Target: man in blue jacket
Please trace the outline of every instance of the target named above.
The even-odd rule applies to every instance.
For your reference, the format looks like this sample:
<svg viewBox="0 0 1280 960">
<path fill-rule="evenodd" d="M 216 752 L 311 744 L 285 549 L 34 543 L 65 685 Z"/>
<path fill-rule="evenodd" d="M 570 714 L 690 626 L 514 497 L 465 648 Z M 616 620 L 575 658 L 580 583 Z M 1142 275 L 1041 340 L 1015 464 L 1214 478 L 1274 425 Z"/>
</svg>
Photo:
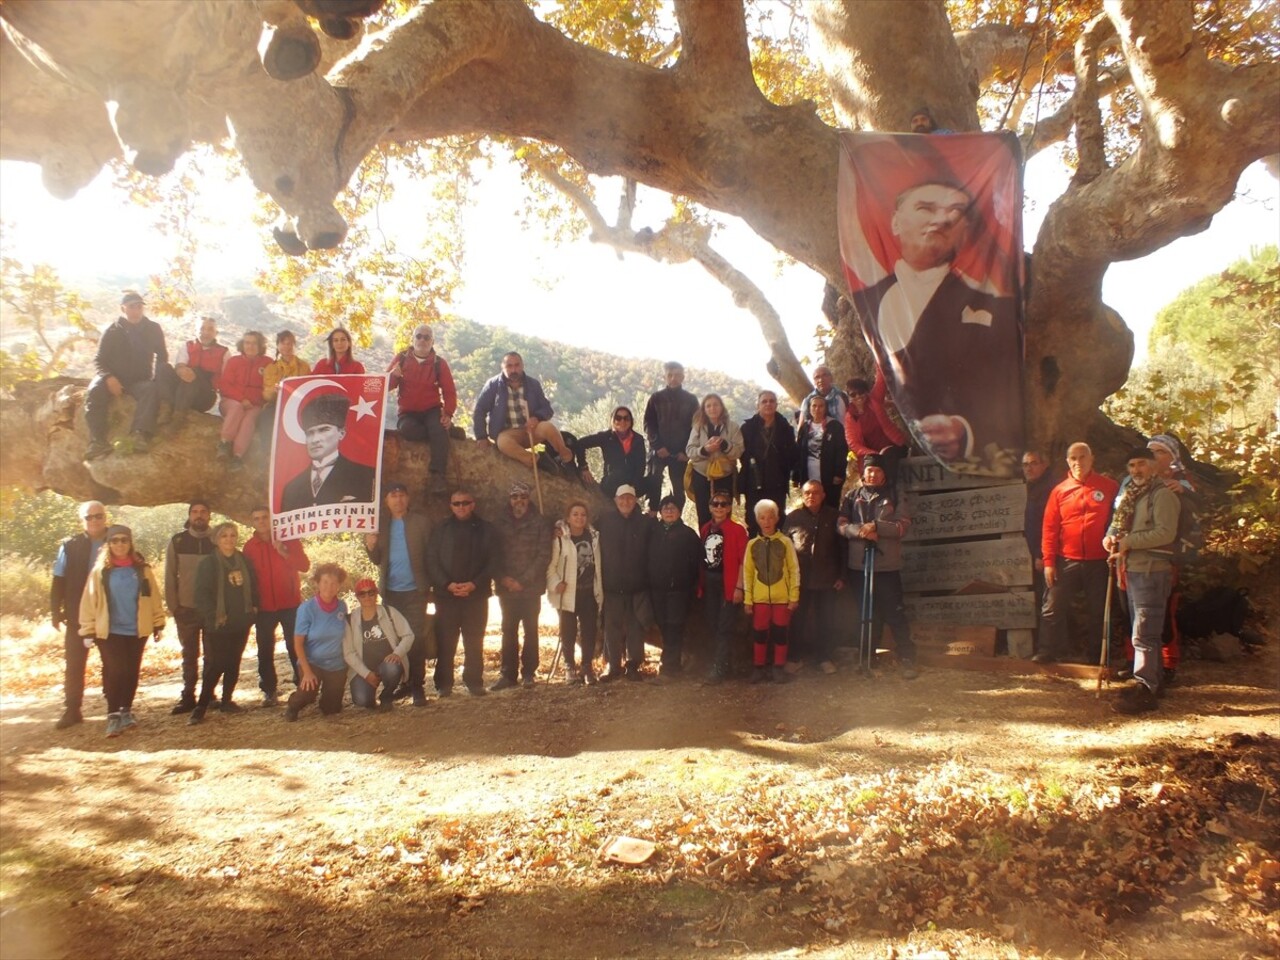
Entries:
<svg viewBox="0 0 1280 960">
<path fill-rule="evenodd" d="M 502 362 L 503 373 L 489 380 L 483 388 L 475 404 L 473 415 L 473 430 L 477 440 L 491 439 L 505 456 L 532 467 L 534 455 L 529 449 L 540 441 L 555 449 L 567 475 L 573 473 L 573 454 L 552 422 L 553 411 L 538 380 L 525 375 L 520 353 L 510 352 L 504 355 Z"/>
</svg>

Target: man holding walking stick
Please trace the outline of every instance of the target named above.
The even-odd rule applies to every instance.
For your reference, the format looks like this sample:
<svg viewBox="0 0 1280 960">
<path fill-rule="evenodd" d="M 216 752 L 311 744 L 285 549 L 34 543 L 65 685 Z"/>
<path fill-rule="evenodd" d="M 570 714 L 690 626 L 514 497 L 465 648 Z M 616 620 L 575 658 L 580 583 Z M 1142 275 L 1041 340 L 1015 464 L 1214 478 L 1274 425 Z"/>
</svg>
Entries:
<svg viewBox="0 0 1280 960">
<path fill-rule="evenodd" d="M 1172 563 L 1180 506 L 1178 497 L 1156 478 L 1155 454 L 1145 446 L 1130 452 L 1127 464 L 1130 482 L 1121 495 L 1103 545 L 1115 557 L 1131 610 L 1135 685 L 1125 690 L 1112 706 L 1117 713 L 1132 715 L 1156 710 L 1162 689 L 1161 641 L 1166 607 L 1172 584 Z"/>
<path fill-rule="evenodd" d="M 915 663 L 915 650 L 906 617 L 901 578 L 901 541 L 910 526 L 910 519 L 897 510 L 890 496 L 881 459 L 878 455 L 868 455 L 864 460 L 862 475 L 863 485 L 844 500 L 838 521 L 838 532 L 849 541 L 848 568 L 856 573 L 849 580 L 861 585 L 860 595 L 863 599 L 862 619 L 870 621 L 870 636 L 866 648 L 865 670 L 869 666 L 887 623 L 893 632 L 895 651 L 904 679 L 915 679 L 918 675 Z"/>
</svg>

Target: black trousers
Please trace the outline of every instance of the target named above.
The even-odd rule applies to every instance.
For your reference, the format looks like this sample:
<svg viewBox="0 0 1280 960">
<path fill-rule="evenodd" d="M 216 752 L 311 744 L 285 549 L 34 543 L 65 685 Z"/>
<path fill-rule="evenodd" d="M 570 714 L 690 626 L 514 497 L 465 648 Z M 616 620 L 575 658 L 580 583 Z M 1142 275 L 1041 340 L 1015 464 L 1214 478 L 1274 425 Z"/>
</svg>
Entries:
<svg viewBox="0 0 1280 960">
<path fill-rule="evenodd" d="M 714 639 L 714 646 L 712 674 L 722 678 L 728 676 L 731 666 L 732 647 L 737 620 L 742 605 L 733 603 L 725 598 L 723 574 L 717 575 L 707 573 L 704 584 L 704 612 L 708 629 Z"/>
<path fill-rule="evenodd" d="M 663 673 L 676 673 L 681 669 L 684 644 L 684 633 L 690 602 L 691 590 L 653 590 L 650 595 L 656 619 L 662 634 L 663 646 L 660 663 Z"/>
<path fill-rule="evenodd" d="M 488 596 L 457 598 L 444 591 L 444 595 L 437 594 L 436 601 L 437 614 L 436 619 L 438 655 L 434 676 L 435 687 L 438 691 L 451 690 L 454 684 L 455 660 L 459 635 L 462 639 L 464 654 L 463 683 L 471 690 L 483 686 L 483 642 L 488 613 Z"/>
<path fill-rule="evenodd" d="M 218 682 L 222 681 L 222 703 L 231 703 L 239 677 L 240 665 L 247 642 L 249 629 L 247 627 L 234 631 L 211 631 L 206 633 L 204 640 L 205 653 L 203 678 L 197 705 L 207 707 L 214 699 L 214 690 Z"/>
<path fill-rule="evenodd" d="M 255 621 L 255 634 L 257 646 L 259 687 L 264 694 L 275 695 L 278 688 L 278 678 L 275 663 L 275 628 L 280 625 L 284 637 L 286 650 L 293 668 L 294 684 L 298 683 L 299 675 L 293 641 L 297 608 L 291 607 L 274 611 L 259 611 Z"/>
<path fill-rule="evenodd" d="M 684 478 L 687 461 L 679 461 L 674 454 L 666 460 L 651 458 L 648 495 L 648 504 L 651 509 L 656 509 L 662 497 L 663 481 L 664 476 L 669 478 L 672 495 L 682 499 L 684 492 Z"/>
<path fill-rule="evenodd" d="M 594 660 L 598 637 L 599 608 L 593 592 L 578 593 L 575 599 L 575 609 L 571 611 L 559 611 L 559 620 L 562 655 L 567 669 L 572 669 L 575 663 L 574 654 L 575 642 L 579 642 L 581 649 L 579 663 L 584 671 L 590 669 Z"/>
<path fill-rule="evenodd" d="M 1106 560 L 1091 560 L 1077 561 L 1058 558 L 1056 583 L 1047 589 L 1041 611 L 1041 626 L 1038 651 L 1059 658 L 1083 652 L 1089 663 L 1097 661 L 1101 643 L 1108 572 Z M 1071 616 L 1071 606 L 1078 594 L 1083 596 L 1085 609 L 1084 642 L 1070 643 L 1067 626 Z"/>
<path fill-rule="evenodd" d="M 147 638 L 111 634 L 104 640 L 95 641 L 103 662 L 104 689 L 110 714 L 131 710 L 139 682 L 140 666 Z"/>
<path fill-rule="evenodd" d="M 799 603 L 792 625 L 790 659 L 797 662 L 808 659 L 816 663 L 832 660 L 835 641 L 835 615 L 837 590 L 806 590 L 802 588 Z"/>
<path fill-rule="evenodd" d="M 914 661 L 915 650 L 906 615 L 900 573 L 896 571 L 876 571 L 873 576 L 872 621 L 872 641 L 877 648 L 882 641 L 884 625 L 888 625 L 893 632 L 895 653 L 899 661 Z M 850 570 L 852 585 L 856 590 L 860 606 L 866 572 Z M 860 623 L 855 624 L 854 643 L 857 647 Z"/>
<path fill-rule="evenodd" d="M 385 591 L 384 604 L 389 608 L 394 609 L 404 617 L 415 638 L 407 654 L 408 666 L 408 684 L 411 690 L 422 691 L 425 687 L 425 668 L 427 657 L 427 639 L 426 592 L 420 588 L 409 591 Z"/>
<path fill-rule="evenodd" d="M 182 661 L 183 683 L 182 700 L 191 701 L 195 699 L 195 691 L 198 679 L 202 640 L 204 633 L 203 623 L 196 610 L 188 608 L 179 608 L 173 615 L 182 651 Z M 292 646 L 292 638 L 288 640 Z"/>
<path fill-rule="evenodd" d="M 611 673 L 621 672 L 625 652 L 627 667 L 637 668 L 644 660 L 644 628 L 640 621 L 639 606 L 641 599 L 647 595 L 643 592 L 630 593 L 605 593 L 603 608 L 604 634 L 604 649 L 606 666 Z"/>
<path fill-rule="evenodd" d="M 430 473 L 442 475 L 445 473 L 449 449 L 449 440 L 448 431 L 441 421 L 441 408 L 437 407 L 426 411 L 400 411 L 397 422 L 397 431 L 403 439 L 414 441 L 428 441 L 430 446 Z"/>
<path fill-rule="evenodd" d="M 296 712 L 319 699 L 319 709 L 322 714 L 329 715 L 342 711 L 346 685 L 347 673 L 346 669 L 332 670 L 319 669 L 313 665 L 312 670 L 318 681 L 317 689 L 305 691 L 300 689 L 294 691 L 287 700 L 287 707 Z"/>
<path fill-rule="evenodd" d="M 171 402 L 173 413 L 187 411 L 206 412 L 216 403 L 217 395 L 212 383 L 212 375 L 202 369 L 195 369 L 195 379 L 188 383 L 182 380 L 172 367 L 166 367 L 162 375 L 161 384 L 161 399 L 166 399 Z"/>
<path fill-rule="evenodd" d="M 519 598 L 507 596 L 499 596 L 501 614 L 501 675 L 512 681 L 516 680 L 518 669 L 526 680 L 534 678 L 539 664 L 538 621 L 541 604 L 541 596 Z M 519 636 L 522 626 L 524 635 L 523 648 L 519 644 Z"/>
<path fill-rule="evenodd" d="M 65 668 L 64 673 L 64 705 L 66 710 L 78 712 L 82 709 L 88 654 L 88 650 L 80 636 L 75 622 L 69 622 L 65 625 L 64 636 Z M 107 660 L 103 657 L 103 690 L 107 689 Z"/>
</svg>

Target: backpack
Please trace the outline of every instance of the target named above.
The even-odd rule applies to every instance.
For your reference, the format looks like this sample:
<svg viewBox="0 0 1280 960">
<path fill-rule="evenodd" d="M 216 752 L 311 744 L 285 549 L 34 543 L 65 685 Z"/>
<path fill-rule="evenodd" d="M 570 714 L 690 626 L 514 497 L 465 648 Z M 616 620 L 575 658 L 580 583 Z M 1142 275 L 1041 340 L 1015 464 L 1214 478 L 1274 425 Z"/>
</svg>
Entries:
<svg viewBox="0 0 1280 960">
<path fill-rule="evenodd" d="M 1179 497 L 1180 509 L 1176 536 L 1173 545 L 1173 562 L 1180 565 L 1196 560 L 1205 544 L 1205 536 L 1199 515 L 1190 499 L 1185 495 Z"/>
</svg>

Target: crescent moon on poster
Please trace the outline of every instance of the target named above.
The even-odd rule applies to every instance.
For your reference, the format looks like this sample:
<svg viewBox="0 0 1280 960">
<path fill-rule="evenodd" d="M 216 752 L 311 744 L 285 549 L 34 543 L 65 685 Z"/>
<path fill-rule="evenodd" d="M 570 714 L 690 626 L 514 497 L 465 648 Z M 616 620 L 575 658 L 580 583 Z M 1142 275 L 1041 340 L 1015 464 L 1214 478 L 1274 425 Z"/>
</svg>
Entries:
<svg viewBox="0 0 1280 960">
<path fill-rule="evenodd" d="M 286 435 L 289 439 L 299 444 L 306 444 L 305 432 L 301 427 L 299 416 L 303 401 L 311 392 L 320 387 L 327 386 L 334 387 L 346 394 L 341 385 L 331 379 L 309 379 L 290 394 L 285 404 L 281 422 Z"/>
</svg>

